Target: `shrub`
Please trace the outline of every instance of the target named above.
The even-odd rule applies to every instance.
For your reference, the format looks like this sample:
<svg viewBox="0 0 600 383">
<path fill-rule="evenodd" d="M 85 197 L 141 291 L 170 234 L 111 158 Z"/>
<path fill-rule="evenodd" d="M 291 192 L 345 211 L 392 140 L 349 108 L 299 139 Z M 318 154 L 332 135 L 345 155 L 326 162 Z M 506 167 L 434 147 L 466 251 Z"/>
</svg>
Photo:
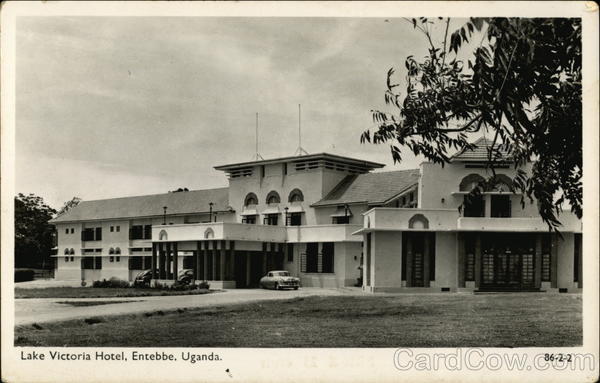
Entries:
<svg viewBox="0 0 600 383">
<path fill-rule="evenodd" d="M 34 277 L 34 270 L 28 269 L 16 269 L 14 274 L 15 282 L 33 281 Z"/>
<path fill-rule="evenodd" d="M 126 288 L 130 286 L 129 282 L 127 281 L 121 280 L 115 277 L 113 277 L 108 280 L 104 279 L 100 281 L 94 281 L 92 286 L 96 288 Z"/>
</svg>

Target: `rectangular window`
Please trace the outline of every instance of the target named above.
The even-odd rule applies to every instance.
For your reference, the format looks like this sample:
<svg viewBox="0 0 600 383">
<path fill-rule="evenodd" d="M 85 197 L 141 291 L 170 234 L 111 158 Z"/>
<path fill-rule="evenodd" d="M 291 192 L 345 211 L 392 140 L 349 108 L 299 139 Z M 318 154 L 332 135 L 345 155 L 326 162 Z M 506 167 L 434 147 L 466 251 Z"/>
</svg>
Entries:
<svg viewBox="0 0 600 383">
<path fill-rule="evenodd" d="M 74 258 L 72 255 L 70 258 L 71 263 L 72 262 L 74 262 Z"/>
<path fill-rule="evenodd" d="M 120 262 L 120 256 L 116 256 L 116 262 Z"/>
<path fill-rule="evenodd" d="M 82 241 L 94 241 L 95 235 L 95 230 L 92 228 L 86 228 L 81 232 Z"/>
<path fill-rule="evenodd" d="M 82 269 L 88 269 L 90 270 L 94 269 L 94 257 L 83 257 L 82 260 Z"/>
<path fill-rule="evenodd" d="M 69 230 L 67 227 L 65 234 L 69 234 Z"/>
<path fill-rule="evenodd" d="M 278 214 L 269 214 L 265 215 L 263 222 L 264 225 L 270 225 L 277 226 L 278 224 Z"/>
<path fill-rule="evenodd" d="M 114 226 L 110 226 L 110 232 L 114 232 Z"/>
<path fill-rule="evenodd" d="M 482 195 L 476 195 L 470 196 L 466 195 L 464 198 L 463 207 L 464 213 L 464 217 L 485 217 L 485 201 Z"/>
<path fill-rule="evenodd" d="M 334 242 L 326 242 L 322 244 L 322 273 L 334 273 Z"/>
<path fill-rule="evenodd" d="M 301 224 L 302 217 L 302 213 L 291 213 L 290 216 L 290 226 L 300 226 Z"/>
<path fill-rule="evenodd" d="M 332 217 L 332 224 L 349 224 L 350 222 L 350 216 L 343 216 L 339 217 Z"/>
<path fill-rule="evenodd" d="M 103 228 L 99 227 L 95 229 L 95 240 L 100 241 L 98 240 L 102 240 L 102 229 Z"/>
<path fill-rule="evenodd" d="M 491 217 L 495 217 L 506 218 L 511 217 L 511 202 L 510 195 L 491 195 Z"/>
<path fill-rule="evenodd" d="M 69 262 L 69 257 L 65 257 L 65 262 Z"/>
<path fill-rule="evenodd" d="M 143 257 L 140 257 L 136 256 L 134 257 L 129 257 L 129 263 L 128 261 L 129 269 L 130 270 L 143 270 Z"/>
<path fill-rule="evenodd" d="M 116 226 L 116 232 L 120 232 L 120 226 Z"/>
<path fill-rule="evenodd" d="M 95 269 L 102 269 L 102 257 L 95 257 Z"/>
<path fill-rule="evenodd" d="M 109 258 L 109 262 L 114 262 L 114 256 L 110 256 Z"/>
<path fill-rule="evenodd" d="M 465 240 L 465 281 L 475 281 L 475 242 L 474 238 L 470 237 L 466 237 Z"/>
<path fill-rule="evenodd" d="M 248 216 L 243 216 L 242 221 L 242 223 L 247 224 L 256 224 L 256 215 L 246 215 Z"/>
<path fill-rule="evenodd" d="M 318 243 L 306 243 L 306 273 L 314 273 L 318 272 Z"/>
<path fill-rule="evenodd" d="M 292 243 L 288 243 L 287 246 L 287 262 L 293 262 L 294 260 L 294 256 L 293 252 L 294 250 L 294 246 Z"/>
<path fill-rule="evenodd" d="M 542 255 L 541 262 L 542 260 L 541 269 L 542 267 L 541 276 L 541 280 L 545 282 L 551 282 L 551 274 L 552 270 L 551 265 L 551 236 L 546 234 L 542 238 Z"/>
<path fill-rule="evenodd" d="M 142 225 L 132 225 L 130 229 L 130 239 L 133 240 L 139 240 L 144 239 L 144 226 Z"/>
<path fill-rule="evenodd" d="M 71 228 L 70 230 L 71 234 L 74 234 L 74 228 Z"/>
</svg>

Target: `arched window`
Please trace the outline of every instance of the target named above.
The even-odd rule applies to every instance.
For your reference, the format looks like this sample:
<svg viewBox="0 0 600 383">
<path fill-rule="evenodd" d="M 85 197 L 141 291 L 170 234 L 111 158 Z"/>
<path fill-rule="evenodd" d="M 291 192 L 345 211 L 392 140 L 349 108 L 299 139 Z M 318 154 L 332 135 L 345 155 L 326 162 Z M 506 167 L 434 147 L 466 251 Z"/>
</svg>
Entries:
<svg viewBox="0 0 600 383">
<path fill-rule="evenodd" d="M 501 192 L 511 192 L 512 190 L 512 180 L 507 176 L 503 174 L 496 174 L 496 175 L 492 181 L 490 191 Z"/>
<path fill-rule="evenodd" d="M 109 254 L 111 255 L 115 254 L 115 250 L 112 248 L 109 249 Z"/>
<path fill-rule="evenodd" d="M 75 253 L 74 249 L 72 247 L 70 250 L 70 254 L 69 252 L 70 255 L 74 255 Z"/>
<path fill-rule="evenodd" d="M 304 201 L 303 193 L 298 189 L 295 189 L 291 191 L 289 195 L 288 200 L 291 203 L 296 202 L 300 202 Z"/>
<path fill-rule="evenodd" d="M 69 255 L 69 249 L 67 248 L 65 248 L 64 253 L 65 255 Z"/>
<path fill-rule="evenodd" d="M 279 194 L 275 191 L 270 191 L 272 192 L 269 192 L 266 199 L 266 203 L 269 204 L 273 204 L 280 203 L 280 198 Z"/>
<path fill-rule="evenodd" d="M 115 253 L 116 255 L 120 255 L 121 253 L 121 251 L 119 247 L 115 248 Z"/>
<path fill-rule="evenodd" d="M 205 232 L 204 234 L 204 238 L 206 239 L 210 239 L 214 238 L 214 230 L 213 232 L 212 228 L 208 228 Z"/>
<path fill-rule="evenodd" d="M 477 174 L 470 174 L 465 177 L 464 177 L 460 183 L 459 188 L 460 191 L 464 191 L 469 192 L 475 188 L 480 183 L 485 181 L 483 177 L 481 175 Z"/>
<path fill-rule="evenodd" d="M 409 228 L 414 229 L 428 229 L 429 227 L 428 219 L 423 215 L 421 214 L 416 214 L 410 218 L 409 223 Z"/>
<path fill-rule="evenodd" d="M 165 230 L 161 230 L 161 232 L 159 234 L 159 240 L 167 240 L 168 238 L 167 232 Z"/>
<path fill-rule="evenodd" d="M 258 203 L 258 199 L 257 196 L 253 193 L 249 193 L 245 198 L 244 202 L 244 206 L 255 205 L 259 204 Z"/>
</svg>

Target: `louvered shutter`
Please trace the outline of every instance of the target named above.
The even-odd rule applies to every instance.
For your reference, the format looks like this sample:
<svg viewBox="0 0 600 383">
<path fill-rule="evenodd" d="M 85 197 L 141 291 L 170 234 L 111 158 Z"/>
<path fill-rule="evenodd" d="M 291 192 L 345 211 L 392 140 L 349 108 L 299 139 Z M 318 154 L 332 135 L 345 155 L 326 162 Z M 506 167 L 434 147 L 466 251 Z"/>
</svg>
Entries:
<svg viewBox="0 0 600 383">
<path fill-rule="evenodd" d="M 302 273 L 306 273 L 306 263 L 307 265 L 306 258 L 306 253 L 301 253 L 300 256 L 301 271 Z"/>
</svg>

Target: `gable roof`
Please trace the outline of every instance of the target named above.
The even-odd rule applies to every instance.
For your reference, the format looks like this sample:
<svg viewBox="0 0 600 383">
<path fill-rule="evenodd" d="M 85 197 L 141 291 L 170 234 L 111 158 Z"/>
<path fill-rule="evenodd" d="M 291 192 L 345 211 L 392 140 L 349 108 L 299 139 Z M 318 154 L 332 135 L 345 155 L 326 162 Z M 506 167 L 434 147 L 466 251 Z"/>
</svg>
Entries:
<svg viewBox="0 0 600 383">
<path fill-rule="evenodd" d="M 407 189 L 417 184 L 419 176 L 419 169 L 413 169 L 409 170 L 404 170 L 385 172 L 371 173 L 349 176 L 345 177 L 326 197 L 310 206 L 322 206 L 355 203 L 381 204 L 387 201 Z"/>
<path fill-rule="evenodd" d="M 163 215 L 163 206 L 167 206 L 167 215 L 198 213 L 209 213 L 209 203 L 213 202 L 213 211 L 224 211 L 229 210 L 228 193 L 228 188 L 217 188 L 215 189 L 197 190 L 150 195 L 87 201 L 80 202 L 77 206 L 63 214 L 51 220 L 50 223 L 55 223 L 79 221 L 159 216 Z"/>
<path fill-rule="evenodd" d="M 451 161 L 468 162 L 484 162 L 488 161 L 488 151 L 491 147 L 493 141 L 486 138 L 482 137 L 474 142 L 475 148 L 471 150 L 466 150 L 464 149 L 455 154 L 451 157 Z M 494 159 L 499 160 L 510 161 L 510 154 L 507 150 L 499 149 L 500 156 Z M 496 150 L 501 146 L 497 143 L 495 147 Z"/>
</svg>

